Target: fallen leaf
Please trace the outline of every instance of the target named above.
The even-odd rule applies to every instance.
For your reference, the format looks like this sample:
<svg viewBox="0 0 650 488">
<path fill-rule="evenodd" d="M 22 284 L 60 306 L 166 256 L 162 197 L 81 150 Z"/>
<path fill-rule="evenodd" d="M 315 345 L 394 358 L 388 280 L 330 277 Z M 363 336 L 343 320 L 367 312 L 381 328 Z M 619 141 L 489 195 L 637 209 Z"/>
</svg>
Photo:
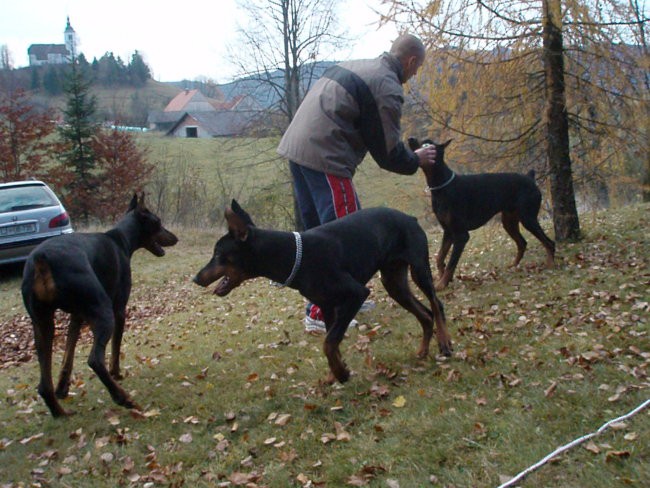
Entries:
<svg viewBox="0 0 650 488">
<path fill-rule="evenodd" d="M 346 442 L 350 441 L 351 437 L 349 433 L 345 431 L 343 426 L 340 422 L 335 422 L 334 425 L 335 425 L 336 433 L 336 440 Z"/>
<path fill-rule="evenodd" d="M 100 459 L 106 464 L 107 464 L 111 463 L 114 459 L 114 455 L 112 453 L 108 452 L 104 453 L 103 452 L 100 456 Z"/>
<path fill-rule="evenodd" d="M 281 426 L 285 426 L 290 421 L 292 417 L 291 414 L 280 414 L 275 421 L 275 424 Z"/>
<path fill-rule="evenodd" d="M 557 382 L 553 381 L 549 387 L 545 390 L 544 394 L 546 398 L 549 398 L 553 396 L 557 387 Z"/>
<path fill-rule="evenodd" d="M 20 441 L 21 444 L 25 445 L 31 442 L 44 436 L 43 432 L 29 437 L 25 438 L 21 440 Z"/>
<path fill-rule="evenodd" d="M 406 398 L 404 396 L 400 395 L 393 401 L 392 405 L 397 408 L 401 408 L 405 406 L 406 402 Z"/>
<path fill-rule="evenodd" d="M 605 456 L 606 462 L 610 462 L 617 458 L 620 459 L 627 458 L 631 455 L 629 451 L 608 451 Z"/>
</svg>

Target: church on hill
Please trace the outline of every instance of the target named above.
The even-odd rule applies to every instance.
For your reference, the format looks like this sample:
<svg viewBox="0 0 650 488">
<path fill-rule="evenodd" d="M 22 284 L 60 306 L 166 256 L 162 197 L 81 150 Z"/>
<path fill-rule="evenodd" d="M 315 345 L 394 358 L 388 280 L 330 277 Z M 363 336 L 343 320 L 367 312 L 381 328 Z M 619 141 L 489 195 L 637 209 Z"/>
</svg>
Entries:
<svg viewBox="0 0 650 488">
<path fill-rule="evenodd" d="M 66 27 L 64 31 L 64 44 L 31 44 L 28 49 L 29 62 L 30 66 L 37 66 L 57 64 L 69 64 L 77 53 L 77 41 L 76 34 L 70 23 L 70 20 L 68 16 Z"/>
</svg>

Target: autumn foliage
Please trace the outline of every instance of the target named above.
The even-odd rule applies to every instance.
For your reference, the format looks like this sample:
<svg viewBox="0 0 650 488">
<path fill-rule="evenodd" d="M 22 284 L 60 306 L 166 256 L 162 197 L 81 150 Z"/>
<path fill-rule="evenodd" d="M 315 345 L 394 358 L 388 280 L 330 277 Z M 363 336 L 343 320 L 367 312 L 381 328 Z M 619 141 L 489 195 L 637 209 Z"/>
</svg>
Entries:
<svg viewBox="0 0 650 488">
<path fill-rule="evenodd" d="M 34 178 L 45 180 L 55 189 L 74 218 L 83 215 L 93 219 L 113 221 L 121 214 L 134 191 L 142 190 L 153 169 L 152 165 L 148 163 L 146 151 L 139 148 L 133 135 L 116 129 L 93 128 L 89 133 L 87 156 L 92 159 L 81 173 L 56 157 L 71 151 L 72 144 L 55 135 L 56 124 L 51 110 L 39 111 L 24 90 L 0 93 L 0 181 L 13 181 Z"/>
<path fill-rule="evenodd" d="M 0 93 L 0 181 L 11 181 L 25 179 L 31 177 L 43 177 L 47 172 L 45 165 L 56 145 L 55 140 L 49 136 L 54 132 L 55 126 L 50 111 L 37 111 L 23 90 L 7 93 Z"/>
<path fill-rule="evenodd" d="M 136 142 L 131 134 L 115 129 L 99 131 L 92 142 L 98 170 L 98 180 L 102 182 L 93 198 L 96 202 L 95 211 L 96 217 L 105 220 L 115 221 L 123 212 L 125 205 L 136 190 L 142 190 L 145 182 L 153 170 L 153 165 L 146 160 L 146 151 L 137 147 Z"/>
</svg>

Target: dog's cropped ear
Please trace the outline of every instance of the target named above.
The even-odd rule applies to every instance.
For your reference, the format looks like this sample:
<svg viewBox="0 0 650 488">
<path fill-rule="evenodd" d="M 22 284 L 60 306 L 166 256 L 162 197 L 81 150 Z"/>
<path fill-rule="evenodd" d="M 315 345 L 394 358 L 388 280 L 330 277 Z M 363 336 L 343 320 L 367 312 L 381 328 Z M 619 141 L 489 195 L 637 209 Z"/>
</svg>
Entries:
<svg viewBox="0 0 650 488">
<path fill-rule="evenodd" d="M 421 147 L 421 145 L 417 138 L 413 137 L 409 137 L 408 139 L 408 143 L 409 147 L 413 152 Z"/>
<path fill-rule="evenodd" d="M 241 208 L 237 202 L 233 199 L 230 207 L 225 209 L 225 218 L 228 224 L 229 233 L 238 240 L 244 242 L 248 237 L 249 227 L 254 225 L 249 215 Z"/>
<path fill-rule="evenodd" d="M 440 145 L 444 148 L 445 148 L 454 140 L 452 139 L 450 139 Z"/>
<path fill-rule="evenodd" d="M 243 221 L 237 213 L 230 208 L 226 208 L 225 213 L 225 218 L 228 224 L 228 228 L 231 235 L 236 239 L 240 241 L 245 241 L 248 237 L 249 226 Z"/>
<path fill-rule="evenodd" d="M 255 226 L 249 214 L 245 211 L 243 209 L 234 198 L 231 203 L 231 207 L 232 211 L 239 215 L 240 218 L 244 220 L 247 224 L 251 226 Z"/>
</svg>

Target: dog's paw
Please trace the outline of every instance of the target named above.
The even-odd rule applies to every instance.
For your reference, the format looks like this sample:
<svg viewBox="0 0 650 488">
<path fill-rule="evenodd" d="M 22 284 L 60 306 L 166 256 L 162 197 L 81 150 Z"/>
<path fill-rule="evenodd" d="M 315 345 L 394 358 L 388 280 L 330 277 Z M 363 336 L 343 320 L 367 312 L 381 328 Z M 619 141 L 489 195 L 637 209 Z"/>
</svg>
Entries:
<svg viewBox="0 0 650 488">
<path fill-rule="evenodd" d="M 126 377 L 125 376 L 121 374 L 119 370 L 115 371 L 111 370 L 110 373 L 111 377 L 115 380 L 117 381 L 122 380 Z"/>
<path fill-rule="evenodd" d="M 452 342 L 450 342 L 446 344 L 441 344 L 439 345 L 439 349 L 440 353 L 446 357 L 451 357 L 453 352 Z"/>
<path fill-rule="evenodd" d="M 52 412 L 52 416 L 56 418 L 70 417 L 76 414 L 76 412 L 72 410 L 66 410 L 62 408 L 57 409 L 59 410 L 53 411 Z"/>
</svg>

